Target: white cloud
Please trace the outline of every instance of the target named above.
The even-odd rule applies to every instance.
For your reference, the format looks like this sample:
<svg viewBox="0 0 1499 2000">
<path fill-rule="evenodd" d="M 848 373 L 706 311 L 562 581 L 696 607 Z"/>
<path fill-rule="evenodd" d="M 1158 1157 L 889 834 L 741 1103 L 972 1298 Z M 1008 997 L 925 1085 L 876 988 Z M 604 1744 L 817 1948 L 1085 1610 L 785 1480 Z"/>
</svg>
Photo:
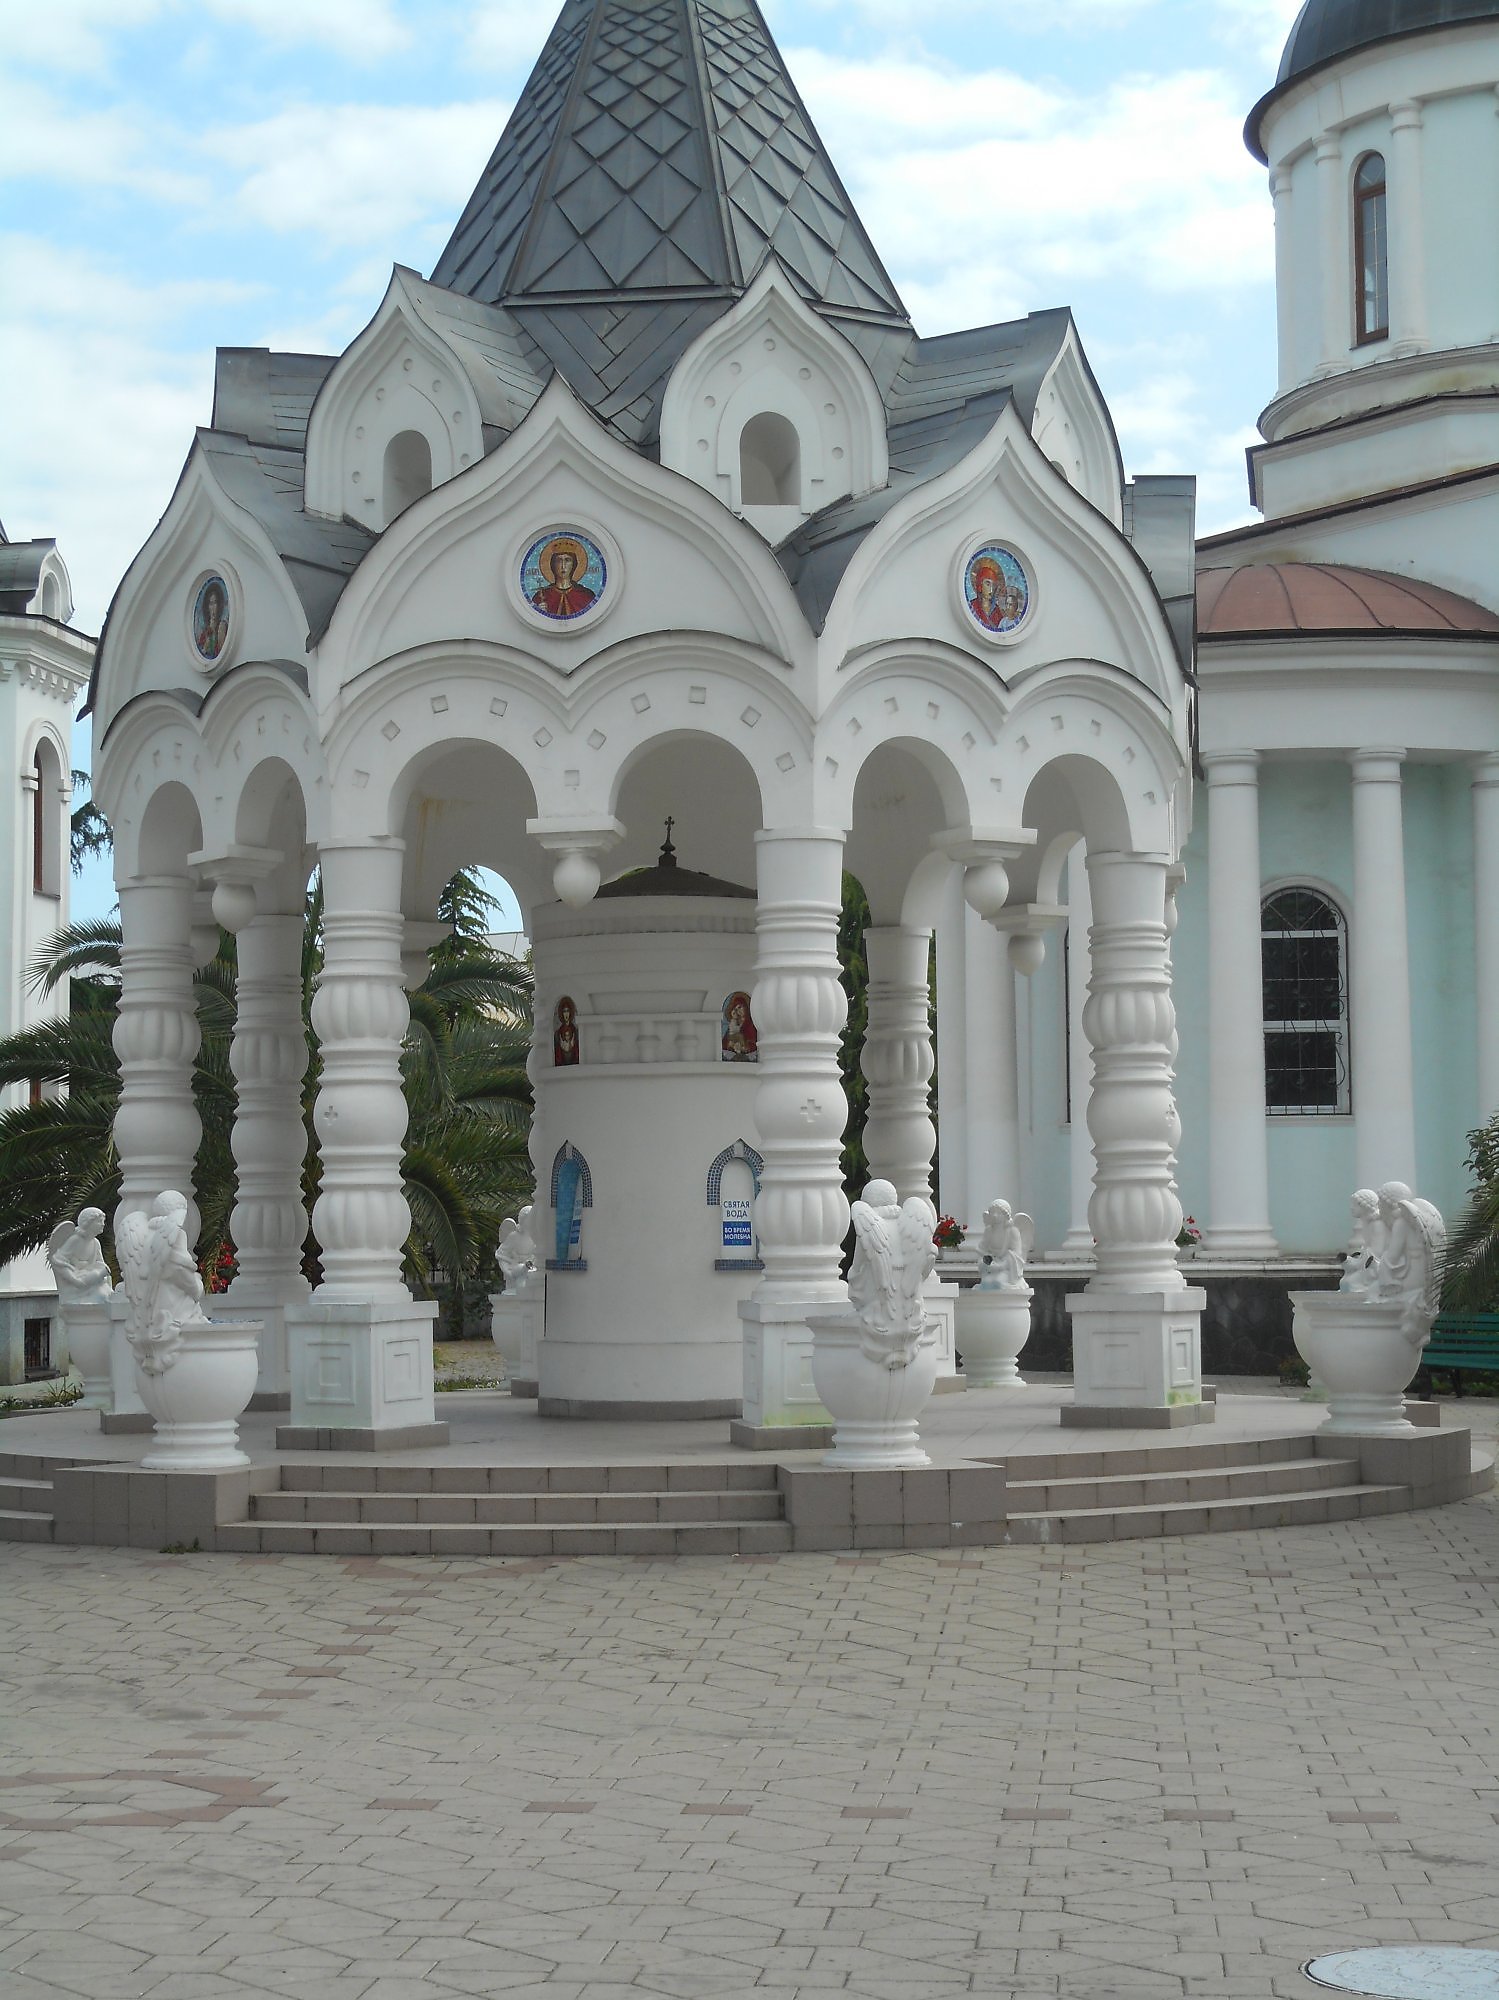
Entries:
<svg viewBox="0 0 1499 2000">
<path fill-rule="evenodd" d="M 554 11 L 549 4 L 532 4 L 532 0 L 481 0 L 467 26 L 465 39 L 468 58 L 474 65 L 491 73 L 508 76 L 517 72 L 530 73 L 553 24 Z"/>
<path fill-rule="evenodd" d="M 345 58 L 366 63 L 381 62 L 405 50 L 413 36 L 392 0 L 197 0 L 197 6 L 222 20 L 251 29 L 266 40 L 278 44 L 311 43 L 332 49 Z"/>
<path fill-rule="evenodd" d="M 153 19 L 162 12 L 166 0 L 52 0 L 44 7 L 19 3 L 5 10 L 3 31 L 6 66 L 51 68 L 68 75 L 99 72 L 108 65 L 114 38 Z"/>
<path fill-rule="evenodd" d="M 101 109 L 64 98 L 20 77 L 0 78 L 0 179 L 32 178 L 40 182 L 97 188 L 106 198 L 109 191 L 122 190 L 176 206 L 206 201 L 209 183 L 194 165 L 178 161 L 162 145 L 162 135 L 127 109 Z"/>
<path fill-rule="evenodd" d="M 205 139 L 205 148 L 241 177 L 232 199 L 242 219 L 276 231 L 307 231 L 338 244 L 380 244 L 393 258 L 400 255 L 400 238 L 419 225 L 437 221 L 450 228 L 478 178 L 508 115 L 509 105 L 495 100 L 432 107 L 309 104 L 289 108 L 267 119 L 219 131 Z"/>
</svg>

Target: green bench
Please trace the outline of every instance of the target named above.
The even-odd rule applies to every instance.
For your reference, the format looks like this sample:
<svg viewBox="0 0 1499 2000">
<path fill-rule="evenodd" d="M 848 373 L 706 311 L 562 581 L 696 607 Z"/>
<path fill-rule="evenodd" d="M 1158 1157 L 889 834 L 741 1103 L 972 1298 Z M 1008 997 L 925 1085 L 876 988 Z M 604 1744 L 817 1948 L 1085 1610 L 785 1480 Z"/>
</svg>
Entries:
<svg viewBox="0 0 1499 2000">
<path fill-rule="evenodd" d="M 1422 1356 L 1421 1367 L 1417 1377 L 1418 1396 L 1429 1400 L 1431 1393 L 1430 1370 L 1434 1367 L 1452 1374 L 1456 1396 L 1462 1397 L 1462 1376 L 1465 1371 L 1499 1372 L 1499 1313 L 1440 1314 L 1434 1322 L 1430 1340 Z"/>
</svg>

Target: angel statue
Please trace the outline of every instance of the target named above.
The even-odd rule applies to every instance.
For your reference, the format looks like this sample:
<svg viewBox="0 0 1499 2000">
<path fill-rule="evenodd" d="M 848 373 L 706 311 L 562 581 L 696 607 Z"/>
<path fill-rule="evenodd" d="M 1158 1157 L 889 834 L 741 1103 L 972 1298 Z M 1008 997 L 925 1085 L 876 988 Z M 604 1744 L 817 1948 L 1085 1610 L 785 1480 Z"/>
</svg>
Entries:
<svg viewBox="0 0 1499 2000">
<path fill-rule="evenodd" d="M 894 1185 L 882 1179 L 867 1183 L 863 1199 L 853 1203 L 851 1214 L 857 1242 L 848 1281 L 849 1301 L 859 1321 L 861 1352 L 891 1370 L 908 1367 L 930 1325 L 924 1302 L 924 1285 L 936 1264 L 936 1249 L 932 1239 L 938 1218 L 929 1200 L 915 1195 L 900 1205 Z"/>
<path fill-rule="evenodd" d="M 112 1282 L 99 1241 L 107 1221 L 103 1211 L 96 1207 L 83 1208 L 75 1221 L 60 1222 L 48 1238 L 47 1253 L 64 1315 L 69 1307 L 94 1304 L 107 1304 L 112 1294 Z"/>
<path fill-rule="evenodd" d="M 184 1326 L 208 1323 L 200 1303 L 205 1290 L 187 1236 L 188 1203 L 181 1193 L 167 1190 L 156 1198 L 148 1215 L 139 1211 L 115 1217 L 115 1241 L 127 1303 L 126 1334 L 141 1369 L 147 1375 L 162 1375 L 176 1361 Z"/>
<path fill-rule="evenodd" d="M 1343 1260 L 1343 1273 L 1339 1283 L 1339 1291 L 1352 1295 L 1367 1296 L 1375 1284 L 1383 1232 L 1380 1220 L 1380 1196 L 1372 1189 L 1359 1189 L 1351 1196 L 1352 1226 L 1348 1247 Z"/>
<path fill-rule="evenodd" d="M 496 1256 L 504 1281 L 504 1292 L 513 1295 L 523 1295 L 530 1290 L 537 1274 L 539 1259 L 539 1250 L 533 1232 L 533 1206 L 523 1206 L 515 1219 L 506 1219 L 502 1224 Z"/>
<path fill-rule="evenodd" d="M 1446 1230 L 1441 1214 L 1431 1202 L 1415 1197 L 1405 1183 L 1389 1182 L 1378 1190 L 1378 1211 L 1383 1230 L 1372 1300 L 1402 1304 L 1401 1330 L 1424 1348 L 1439 1304 L 1442 1262 L 1446 1246 Z"/>
<path fill-rule="evenodd" d="M 1035 1244 L 1035 1225 L 1027 1213 L 1015 1213 L 1008 1202 L 996 1198 L 985 1211 L 980 1248 L 983 1268 L 979 1289 L 1031 1293 L 1025 1277 L 1025 1264 Z"/>
</svg>

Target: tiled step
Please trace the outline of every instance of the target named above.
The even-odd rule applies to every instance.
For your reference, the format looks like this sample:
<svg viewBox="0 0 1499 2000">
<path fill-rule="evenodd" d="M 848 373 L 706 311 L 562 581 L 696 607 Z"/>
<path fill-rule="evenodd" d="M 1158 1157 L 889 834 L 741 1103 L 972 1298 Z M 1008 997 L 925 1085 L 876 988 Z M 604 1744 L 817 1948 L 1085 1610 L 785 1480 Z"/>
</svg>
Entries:
<svg viewBox="0 0 1499 2000">
<path fill-rule="evenodd" d="M 1208 1471 L 1305 1459 L 1308 1455 L 1308 1439 L 1304 1436 L 1216 1441 L 1200 1444 L 1162 1445 L 1131 1449 L 1101 1447 L 1097 1450 L 1008 1456 L 1004 1461 L 1010 1483 L 1032 1484 L 1048 1480 Z"/>
<path fill-rule="evenodd" d="M 53 1489 L 50 1481 L 35 1477 L 20 1477 L 0 1475 L 0 1511 L 50 1512 Z"/>
<path fill-rule="evenodd" d="M 1092 1478 L 1063 1478 L 1034 1481 L 1010 1477 L 1007 1488 L 1012 1511 L 1036 1514 L 1182 1503 L 1196 1504 L 1329 1489 L 1358 1483 L 1358 1460 L 1308 1456 L 1301 1458 L 1194 1469 L 1179 1464 L 1169 1471 L 1112 1473 Z"/>
<path fill-rule="evenodd" d="M 535 1495 L 573 1493 L 599 1494 L 727 1491 L 778 1491 L 776 1463 L 692 1461 L 680 1463 L 532 1466 L 441 1465 L 431 1466 L 285 1462 L 280 1470 L 283 1491 L 425 1494 L 434 1493 Z"/>
<path fill-rule="evenodd" d="M 653 1525 L 661 1523 L 780 1520 L 782 1513 L 781 1494 L 775 1490 L 717 1488 L 704 1491 L 495 1493 L 491 1491 L 414 1493 L 362 1491 L 341 1492 L 286 1490 L 253 1496 L 252 1517 L 260 1521 L 384 1524 L 512 1524 Z"/>
<path fill-rule="evenodd" d="M 0 1541 L 25 1542 L 51 1542 L 53 1534 L 53 1518 L 50 1512 L 0 1507 Z"/>
<path fill-rule="evenodd" d="M 243 1553 L 362 1555 L 507 1556 L 751 1555 L 789 1552 L 792 1545 L 791 1528 L 781 1520 L 730 1522 L 714 1520 L 606 1525 L 570 1524 L 366 1523 L 314 1520 L 299 1522 L 253 1521 L 217 1530 L 217 1548 Z"/>
<path fill-rule="evenodd" d="M 1323 1489 L 1216 1500 L 1190 1500 L 1164 1504 L 1088 1507 L 1050 1513 L 1011 1512 L 1008 1531 L 1012 1543 L 1069 1543 L 1257 1529 L 1269 1529 L 1363 1518 L 1409 1509 L 1411 1490 L 1403 1486 L 1344 1484 Z"/>
</svg>

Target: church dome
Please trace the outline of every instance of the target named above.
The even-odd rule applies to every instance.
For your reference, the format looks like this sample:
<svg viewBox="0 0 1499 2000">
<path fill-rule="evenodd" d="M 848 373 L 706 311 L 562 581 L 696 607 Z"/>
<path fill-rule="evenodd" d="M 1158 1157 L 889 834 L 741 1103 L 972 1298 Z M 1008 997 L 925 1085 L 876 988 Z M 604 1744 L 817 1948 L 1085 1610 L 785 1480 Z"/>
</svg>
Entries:
<svg viewBox="0 0 1499 2000">
<path fill-rule="evenodd" d="M 1415 578 L 1340 564 L 1268 562 L 1199 570 L 1197 580 L 1198 640 L 1306 635 L 1331 636 L 1382 633 L 1394 636 L 1485 637 L 1499 636 L 1499 614 L 1463 596 Z"/>
<path fill-rule="evenodd" d="M 1287 41 L 1274 87 L 1255 106 L 1246 123 L 1245 138 L 1250 151 L 1263 162 L 1268 162 L 1261 136 L 1262 120 L 1272 105 L 1294 85 L 1348 55 L 1399 38 L 1474 21 L 1499 19 L 1499 0 L 1306 0 Z"/>
</svg>

